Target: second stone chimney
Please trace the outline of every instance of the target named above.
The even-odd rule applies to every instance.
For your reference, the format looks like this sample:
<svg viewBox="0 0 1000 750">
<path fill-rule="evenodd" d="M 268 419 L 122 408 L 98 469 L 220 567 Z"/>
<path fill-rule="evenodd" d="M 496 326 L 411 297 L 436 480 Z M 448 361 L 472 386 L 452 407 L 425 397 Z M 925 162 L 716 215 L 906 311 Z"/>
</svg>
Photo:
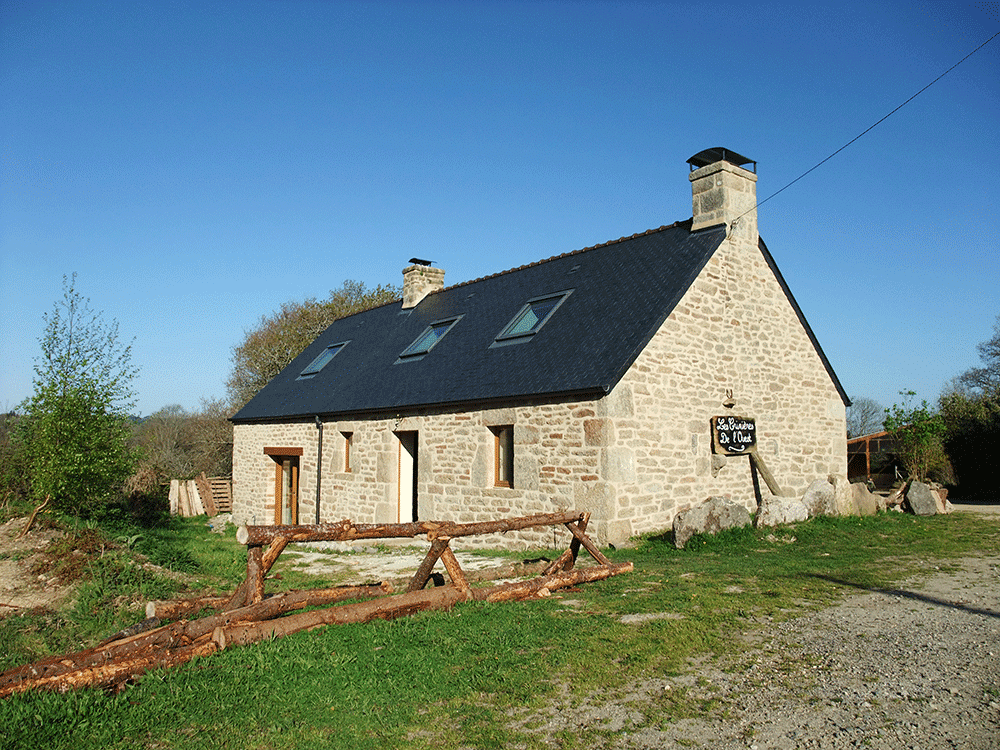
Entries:
<svg viewBox="0 0 1000 750">
<path fill-rule="evenodd" d="M 727 236 L 731 239 L 744 239 L 756 245 L 758 241 L 756 187 L 756 162 L 727 149 L 717 147 L 697 153 L 688 160 L 692 170 L 689 176 L 692 185 L 693 213 L 692 231 L 721 224 L 727 225 Z M 744 167 L 748 163 L 753 165 L 753 173 Z"/>
<path fill-rule="evenodd" d="M 409 265 L 403 269 L 403 296 L 402 309 L 410 309 L 416 306 L 427 295 L 440 290 L 444 288 L 444 277 L 445 273 L 443 269 L 431 267 L 431 261 L 412 258 Z"/>
</svg>

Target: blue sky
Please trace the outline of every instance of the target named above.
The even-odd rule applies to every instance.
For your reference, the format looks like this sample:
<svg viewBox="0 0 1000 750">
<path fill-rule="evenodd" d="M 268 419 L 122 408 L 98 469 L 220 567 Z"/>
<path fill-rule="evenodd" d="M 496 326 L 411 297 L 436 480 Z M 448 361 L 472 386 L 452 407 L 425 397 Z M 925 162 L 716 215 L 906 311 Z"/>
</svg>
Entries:
<svg viewBox="0 0 1000 750">
<path fill-rule="evenodd" d="M 433 258 L 452 284 L 691 217 L 687 158 L 706 147 L 725 146 L 758 161 L 758 198 L 768 197 L 863 131 L 1000 30 L 997 2 L 865 2 L 807 6 L 798 3 L 542 2 L 66 2 L 1 0 L 0 22 L 0 408 L 13 408 L 29 394 L 44 313 L 60 298 L 63 274 L 78 273 L 77 287 L 133 343 L 138 412 L 223 396 L 231 351 L 250 327 L 285 301 L 325 296 L 345 280 L 398 284 L 409 257 Z M 891 404 L 904 387 L 933 402 L 950 378 L 978 362 L 975 344 L 990 337 L 1000 306 L 1000 262 L 996 226 L 1000 213 L 1000 37 L 858 141 L 759 209 L 759 229 L 848 393 Z"/>
</svg>

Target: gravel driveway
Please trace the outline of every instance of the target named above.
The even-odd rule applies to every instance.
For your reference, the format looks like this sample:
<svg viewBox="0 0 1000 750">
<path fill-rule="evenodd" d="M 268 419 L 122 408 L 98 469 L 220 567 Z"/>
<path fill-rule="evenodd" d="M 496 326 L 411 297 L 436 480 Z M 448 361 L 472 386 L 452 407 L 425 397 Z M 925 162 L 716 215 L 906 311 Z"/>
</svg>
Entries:
<svg viewBox="0 0 1000 750">
<path fill-rule="evenodd" d="M 1000 555 L 927 564 L 932 574 L 885 591 L 860 591 L 839 605 L 785 622 L 749 636 L 753 648 L 739 656 L 695 664 L 681 677 L 641 682 L 614 699 L 552 706 L 538 715 L 516 717 L 529 726 L 544 721 L 538 730 L 556 747 L 559 731 L 580 735 L 591 748 L 735 748 L 755 750 L 805 748 L 937 749 L 994 750 L 1000 746 Z M 696 719 L 674 720 L 657 706 L 667 692 L 686 687 L 687 697 L 711 701 L 712 709 Z"/>
</svg>

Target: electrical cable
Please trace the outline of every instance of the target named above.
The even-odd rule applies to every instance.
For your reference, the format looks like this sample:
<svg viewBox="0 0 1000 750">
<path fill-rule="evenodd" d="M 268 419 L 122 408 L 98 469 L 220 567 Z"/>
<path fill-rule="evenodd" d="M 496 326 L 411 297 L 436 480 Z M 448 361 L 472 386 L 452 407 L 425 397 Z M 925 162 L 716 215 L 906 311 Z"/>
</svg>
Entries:
<svg viewBox="0 0 1000 750">
<path fill-rule="evenodd" d="M 976 48 L 906 100 L 865 130 L 796 178 L 736 218 L 733 223 L 738 222 L 740 218 L 753 211 L 800 180 L 844 150 L 894 114 L 948 74 L 1000 35 L 999 31 Z"/>
</svg>

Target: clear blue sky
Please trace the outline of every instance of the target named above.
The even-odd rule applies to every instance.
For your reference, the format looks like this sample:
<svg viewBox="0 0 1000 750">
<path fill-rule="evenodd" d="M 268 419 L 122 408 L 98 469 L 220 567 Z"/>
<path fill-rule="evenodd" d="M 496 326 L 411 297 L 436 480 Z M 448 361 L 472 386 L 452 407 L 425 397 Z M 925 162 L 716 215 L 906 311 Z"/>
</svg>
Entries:
<svg viewBox="0 0 1000 750">
<path fill-rule="evenodd" d="M 43 315 L 61 297 L 62 275 L 78 272 L 78 288 L 133 344 L 139 412 L 145 415 L 171 403 L 194 409 L 202 397 L 222 397 L 232 348 L 259 319 L 286 301 L 325 296 L 346 279 L 398 284 L 408 258 L 433 258 L 451 284 L 691 217 L 687 157 L 707 147 L 724 146 L 757 160 L 761 201 L 849 141 L 1000 30 L 997 2 L 862 2 L 807 6 L 800 3 L 530 2 L 64 2 L 1 0 L 0 17 L 0 408 L 13 408 L 29 394 Z M 891 404 L 904 387 L 933 402 L 946 381 L 979 361 L 974 345 L 990 337 L 999 308 L 1000 37 L 864 137 L 759 209 L 759 229 L 849 394 Z"/>
</svg>

